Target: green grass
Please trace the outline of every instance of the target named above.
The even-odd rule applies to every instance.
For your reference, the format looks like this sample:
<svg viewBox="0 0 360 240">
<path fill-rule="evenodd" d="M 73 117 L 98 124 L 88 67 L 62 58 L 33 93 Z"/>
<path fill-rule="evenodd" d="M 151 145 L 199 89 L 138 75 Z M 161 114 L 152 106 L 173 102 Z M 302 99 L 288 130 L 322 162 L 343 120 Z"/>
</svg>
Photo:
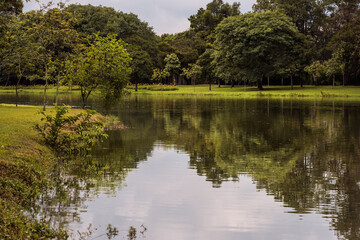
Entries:
<svg viewBox="0 0 360 240">
<path fill-rule="evenodd" d="M 51 238 L 59 235 L 51 230 L 46 224 L 38 222 L 24 215 L 24 211 L 30 211 L 35 206 L 35 202 L 43 190 L 52 183 L 46 178 L 57 161 L 52 151 L 44 145 L 40 136 L 34 129 L 34 125 L 40 121 L 41 117 L 38 113 L 40 109 L 40 107 L 0 105 L 0 239 L 37 239 L 41 237 L 45 239 Z M 51 108 L 46 111 L 52 111 Z M 60 238 L 65 237 L 62 234 Z"/>
<path fill-rule="evenodd" d="M 34 86 L 20 86 L 18 90 L 19 93 L 39 94 L 43 94 L 44 90 L 44 86 L 38 85 Z M 61 86 L 59 89 L 59 93 L 62 94 L 78 93 L 80 91 L 79 87 L 74 87 L 70 90 L 71 89 L 67 86 Z M 11 86 L 3 87 L 5 86 L 0 86 L 0 94 L 6 94 L 15 93 L 15 86 Z M 56 86 L 50 85 L 47 89 L 47 93 L 50 94 L 56 94 Z"/>
<path fill-rule="evenodd" d="M 259 98 L 260 97 L 283 98 L 350 98 L 353 100 L 360 99 L 360 87 L 356 87 L 352 86 L 348 87 L 336 86 L 334 89 L 330 86 L 304 86 L 304 89 L 296 85 L 292 91 L 289 86 L 269 86 L 271 87 L 264 86 L 264 90 L 260 91 L 255 87 L 250 87 L 236 86 L 232 89 L 231 86 L 222 86 L 219 89 L 217 85 L 212 85 L 212 91 L 209 90 L 209 85 L 198 85 L 194 86 L 186 85 L 176 85 L 177 90 L 167 91 L 163 90 L 163 91 L 148 90 L 148 87 L 139 87 L 137 92 L 135 92 L 133 87 L 128 89 L 134 94 L 166 95 L 185 95 L 208 96 L 237 97 Z M 157 88 L 164 88 L 161 85 Z"/>
<path fill-rule="evenodd" d="M 139 85 L 136 93 L 134 85 L 126 86 L 126 90 L 133 94 L 142 95 L 157 95 L 198 96 L 208 96 L 231 97 L 254 98 L 259 98 L 264 97 L 269 98 L 296 98 L 300 99 L 307 98 L 318 98 L 339 99 L 360 100 L 360 87 L 356 86 L 337 86 L 333 88 L 330 86 L 305 86 L 302 88 L 296 85 L 292 91 L 289 86 L 264 86 L 264 90 L 260 91 L 255 87 L 236 86 L 232 88 L 228 85 L 222 85 L 220 88 L 216 85 L 212 85 L 212 91 L 209 90 L 209 85 L 196 85 L 195 87 L 191 85 L 179 85 L 175 86 L 169 85 L 152 85 Z M 33 86 L 29 87 L 20 87 L 19 93 L 34 94 L 43 94 L 43 86 Z M 71 92 L 68 86 L 61 86 L 59 92 L 61 94 L 80 94 L 79 87 L 74 86 Z M 15 94 L 15 87 L 0 87 L 0 94 Z M 56 94 L 56 86 L 50 86 L 47 91 L 48 94 Z"/>
</svg>

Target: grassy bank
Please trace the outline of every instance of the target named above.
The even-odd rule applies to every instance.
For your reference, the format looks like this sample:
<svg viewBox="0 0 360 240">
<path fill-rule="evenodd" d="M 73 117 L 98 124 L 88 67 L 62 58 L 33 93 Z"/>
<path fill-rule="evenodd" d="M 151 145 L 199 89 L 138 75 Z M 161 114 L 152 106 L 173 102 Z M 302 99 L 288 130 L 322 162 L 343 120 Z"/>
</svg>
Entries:
<svg viewBox="0 0 360 240">
<path fill-rule="evenodd" d="M 191 95 L 214 96 L 248 97 L 251 98 L 265 97 L 278 98 L 351 98 L 352 100 L 359 99 L 360 101 L 360 87 L 348 86 L 350 87 L 336 86 L 334 89 L 330 86 L 305 86 L 302 88 L 296 85 L 292 91 L 289 86 L 269 86 L 271 87 L 264 86 L 264 90 L 260 91 L 255 87 L 236 86 L 232 88 L 228 85 L 219 87 L 216 85 L 212 85 L 212 91 L 209 90 L 209 85 L 198 85 L 194 86 L 186 85 L 187 86 L 179 85 L 177 86 L 154 86 L 156 87 L 142 86 L 138 87 L 138 92 L 135 92 L 134 87 L 127 87 L 134 94 L 168 95 Z"/>
<path fill-rule="evenodd" d="M 125 89 L 133 94 L 160 95 L 171 95 L 206 96 L 236 97 L 255 98 L 263 97 L 278 98 L 344 98 L 354 100 L 360 100 L 360 87 L 356 86 L 337 86 L 333 88 L 330 86 L 305 86 L 302 88 L 296 85 L 292 91 L 289 86 L 264 86 L 264 90 L 260 91 L 255 87 L 246 87 L 238 85 L 232 88 L 230 85 L 222 85 L 220 88 L 216 85 L 212 85 L 212 91 L 209 90 L 209 85 L 196 85 L 195 87 L 191 85 L 179 85 L 175 86 L 169 85 L 139 85 L 137 93 L 134 86 L 127 86 Z M 33 86 L 29 87 L 20 87 L 19 93 L 36 94 L 43 94 L 43 86 Z M 75 86 L 71 90 L 66 86 L 61 86 L 59 92 L 61 94 L 80 94 L 79 87 Z M 15 94 L 15 87 L 0 87 L 0 94 Z M 48 94 L 56 94 L 56 86 L 50 86 L 47 91 Z"/>
<path fill-rule="evenodd" d="M 61 238 L 65 236 L 64 233 L 53 232 L 46 224 L 35 221 L 29 217 L 25 217 L 24 212 L 32 213 L 36 207 L 36 200 L 44 189 L 51 183 L 46 179 L 57 160 L 51 150 L 43 144 L 41 137 L 33 128 L 35 124 L 39 122 L 41 117 L 37 113 L 41 108 L 28 106 L 17 107 L 5 105 L 0 105 L 0 239 L 36 239 L 40 238 L 45 239 L 57 237 Z"/>
<path fill-rule="evenodd" d="M 20 86 L 18 90 L 19 94 L 23 93 L 36 94 L 43 94 L 44 90 L 44 86 L 38 85 L 34 86 Z M 80 89 L 77 87 L 73 87 L 70 91 L 70 88 L 66 86 L 61 86 L 59 89 L 59 93 L 62 94 L 68 94 L 80 92 Z M 15 93 L 15 86 L 11 86 L 3 87 L 5 86 L 0 86 L 0 94 L 8 94 Z M 56 86 L 54 86 L 50 85 L 47 89 L 47 93 L 50 94 L 56 94 L 57 89 Z"/>
</svg>

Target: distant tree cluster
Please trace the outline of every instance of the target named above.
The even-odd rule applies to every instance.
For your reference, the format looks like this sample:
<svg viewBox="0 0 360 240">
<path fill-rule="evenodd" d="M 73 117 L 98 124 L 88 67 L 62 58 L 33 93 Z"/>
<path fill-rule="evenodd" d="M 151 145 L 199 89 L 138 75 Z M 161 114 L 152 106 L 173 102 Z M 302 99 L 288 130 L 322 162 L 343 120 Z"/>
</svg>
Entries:
<svg viewBox="0 0 360 240">
<path fill-rule="evenodd" d="M 154 66 L 157 66 L 157 37 L 151 28 L 145 23 L 140 21 L 136 15 L 118 12 L 111 8 L 75 5 L 66 6 L 64 3 L 60 3 L 55 7 L 49 4 L 42 6 L 41 10 L 21 13 L 22 6 L 12 1 L 7 4 L 1 3 L 0 28 L 0 80 L 2 85 L 15 85 L 17 90 L 20 84 L 39 84 L 44 85 L 44 109 L 47 102 L 46 93 L 48 84 L 55 83 L 58 87 L 62 84 L 67 84 L 71 88 L 73 84 L 80 87 L 84 108 L 90 95 L 95 89 L 100 90 L 105 99 L 109 100 L 119 96 L 129 80 L 134 81 L 150 81 Z"/>
<path fill-rule="evenodd" d="M 201 67 L 201 76 L 196 82 L 201 83 L 226 83 L 234 85 L 242 83 L 249 84 L 256 84 L 261 90 L 266 79 L 268 84 L 288 84 L 292 86 L 296 83 L 301 85 L 306 84 L 313 84 L 318 85 L 329 84 L 336 85 L 359 84 L 360 70 L 360 1 L 303 0 L 299 1 L 277 0 L 257 0 L 253 7 L 253 13 L 240 14 L 240 4 L 235 2 L 231 5 L 220 0 L 213 0 L 204 8 L 200 8 L 196 14 L 189 17 L 190 29 L 181 33 L 170 35 L 164 34 L 159 45 L 159 50 L 176 53 L 180 60 L 183 70 L 195 64 Z"/>
<path fill-rule="evenodd" d="M 139 20 L 135 14 L 127 14 L 108 7 L 85 5 L 66 5 L 61 3 L 56 6 L 44 5 L 41 10 L 22 13 L 23 2 L 19 0 L 7 0 L 0 2 L 0 84 L 18 86 L 22 84 L 43 84 L 45 93 L 48 84 L 55 83 L 58 87 L 62 84 L 86 84 L 96 88 L 100 86 L 106 97 L 118 95 L 128 81 L 136 85 L 141 83 L 184 84 L 208 83 L 210 88 L 212 83 L 223 84 L 256 84 L 261 90 L 266 79 L 268 84 L 298 84 L 330 84 L 334 85 L 359 84 L 360 66 L 360 1 L 310 0 L 293 1 L 277 0 L 258 0 L 253 7 L 253 12 L 242 14 L 240 10 L 240 3 L 226 4 L 221 0 L 214 0 L 189 17 L 190 29 L 180 33 L 157 36 L 148 24 Z M 119 59 L 105 52 L 114 47 L 121 52 Z M 97 55 L 100 51 L 102 57 L 91 59 L 93 68 L 89 72 L 88 57 Z M 120 64 L 119 68 L 108 64 L 110 60 Z M 88 95 L 87 89 L 83 94 L 84 106 Z M 107 76 L 111 73 L 119 76 L 119 79 Z M 97 72 L 94 78 L 96 69 L 105 69 Z M 110 82 L 112 78 L 116 83 Z"/>
</svg>

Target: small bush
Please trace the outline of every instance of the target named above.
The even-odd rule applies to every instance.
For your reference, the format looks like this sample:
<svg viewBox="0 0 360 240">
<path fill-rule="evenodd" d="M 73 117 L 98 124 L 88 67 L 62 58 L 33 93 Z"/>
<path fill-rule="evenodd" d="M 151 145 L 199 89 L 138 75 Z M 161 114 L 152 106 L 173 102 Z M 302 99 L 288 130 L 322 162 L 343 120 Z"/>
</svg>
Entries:
<svg viewBox="0 0 360 240">
<path fill-rule="evenodd" d="M 104 123 L 100 121 L 95 121 L 93 117 L 96 111 L 92 110 L 88 110 L 84 113 L 80 113 L 75 115 L 67 115 L 69 111 L 69 106 L 63 105 L 65 106 L 55 106 L 56 116 L 42 112 L 39 113 L 43 115 L 42 121 L 45 122 L 41 125 L 37 124 L 35 128 L 43 137 L 47 145 L 54 149 L 58 156 L 71 155 L 86 155 L 91 149 L 94 143 L 108 136 L 104 132 Z"/>
</svg>

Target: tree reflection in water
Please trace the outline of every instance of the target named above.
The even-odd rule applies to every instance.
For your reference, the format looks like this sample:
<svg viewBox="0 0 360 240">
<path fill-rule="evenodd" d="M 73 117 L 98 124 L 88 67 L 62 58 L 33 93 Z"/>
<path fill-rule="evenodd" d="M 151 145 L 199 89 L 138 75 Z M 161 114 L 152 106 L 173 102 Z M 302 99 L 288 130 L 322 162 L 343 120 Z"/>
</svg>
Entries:
<svg viewBox="0 0 360 240">
<path fill-rule="evenodd" d="M 69 221 L 77 221 L 77 211 L 83 202 L 105 192 L 110 193 L 118 191 L 128 172 L 137 167 L 138 163 L 147 159 L 157 142 L 177 148 L 190 156 L 189 166 L 197 171 L 198 176 L 206 176 L 206 181 L 211 181 L 214 188 L 220 188 L 223 181 L 237 181 L 240 174 L 251 176 L 258 189 L 264 189 L 278 201 L 283 202 L 288 208 L 288 212 L 303 214 L 315 211 L 331 219 L 331 228 L 334 229 L 339 239 L 360 239 L 360 128 L 358 121 L 360 114 L 357 103 L 281 100 L 249 100 L 210 98 L 131 97 L 121 104 L 114 107 L 111 113 L 119 116 L 126 126 L 130 128 L 126 130 L 109 132 L 109 139 L 94 152 L 94 157 L 80 163 L 72 162 L 65 172 L 66 179 L 71 180 L 67 187 L 71 190 L 67 201 L 51 205 L 47 208 L 42 208 L 45 216 L 58 216 L 52 221 L 65 223 Z M 72 210 L 69 214 L 69 205 Z"/>
</svg>

